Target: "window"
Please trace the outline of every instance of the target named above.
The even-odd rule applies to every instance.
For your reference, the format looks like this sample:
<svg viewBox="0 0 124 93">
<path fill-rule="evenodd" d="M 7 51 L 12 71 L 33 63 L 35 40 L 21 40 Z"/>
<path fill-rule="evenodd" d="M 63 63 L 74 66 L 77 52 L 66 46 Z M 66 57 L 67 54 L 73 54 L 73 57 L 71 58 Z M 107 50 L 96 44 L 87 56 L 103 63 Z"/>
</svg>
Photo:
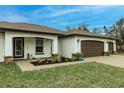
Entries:
<svg viewBox="0 0 124 93">
<path fill-rule="evenodd" d="M 36 38 L 36 54 L 42 54 L 43 52 L 43 39 L 41 38 Z"/>
</svg>

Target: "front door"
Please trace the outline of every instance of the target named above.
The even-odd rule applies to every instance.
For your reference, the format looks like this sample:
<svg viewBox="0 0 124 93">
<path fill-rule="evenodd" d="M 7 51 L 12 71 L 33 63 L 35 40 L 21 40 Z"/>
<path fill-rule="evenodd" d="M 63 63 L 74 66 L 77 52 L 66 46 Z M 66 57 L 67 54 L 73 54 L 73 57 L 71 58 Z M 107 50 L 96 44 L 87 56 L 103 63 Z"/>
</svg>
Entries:
<svg viewBox="0 0 124 93">
<path fill-rule="evenodd" d="M 24 38 L 18 37 L 17 37 L 13 39 L 13 43 L 14 49 L 13 48 L 14 52 L 13 50 L 14 54 L 13 52 L 14 56 L 13 54 L 14 58 L 24 58 Z"/>
</svg>

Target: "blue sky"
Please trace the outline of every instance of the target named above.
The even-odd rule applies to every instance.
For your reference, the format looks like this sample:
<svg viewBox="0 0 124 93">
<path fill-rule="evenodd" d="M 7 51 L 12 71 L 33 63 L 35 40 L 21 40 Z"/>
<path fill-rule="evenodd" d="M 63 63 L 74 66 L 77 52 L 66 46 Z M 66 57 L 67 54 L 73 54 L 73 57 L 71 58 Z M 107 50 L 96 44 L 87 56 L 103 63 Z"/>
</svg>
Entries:
<svg viewBox="0 0 124 93">
<path fill-rule="evenodd" d="M 2 6 L 1 4 L 0 9 L 0 21 L 18 22 L 30 23 L 43 25 L 46 26 L 62 30 L 66 30 L 67 25 L 68 26 L 72 27 L 76 27 L 82 23 L 87 23 L 89 26 L 89 28 L 99 27 L 103 27 L 104 25 L 109 26 L 110 26 L 113 24 L 122 17 L 124 17 L 124 6 L 114 5 L 116 6 L 98 5 L 100 6 L 91 5 L 93 6 L 87 5 L 80 5 L 82 6 L 76 5 L 57 5 L 50 5 L 44 6 L 46 5 L 36 6 L 23 6 L 25 5 L 19 6 Z"/>
</svg>

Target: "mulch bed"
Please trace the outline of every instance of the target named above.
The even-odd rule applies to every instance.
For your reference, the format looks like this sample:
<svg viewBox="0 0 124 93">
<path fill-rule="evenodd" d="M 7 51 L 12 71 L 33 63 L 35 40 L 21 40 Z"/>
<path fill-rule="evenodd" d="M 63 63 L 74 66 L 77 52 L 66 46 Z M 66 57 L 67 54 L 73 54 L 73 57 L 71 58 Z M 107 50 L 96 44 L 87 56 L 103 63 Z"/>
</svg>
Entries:
<svg viewBox="0 0 124 93">
<path fill-rule="evenodd" d="M 39 63 L 36 61 L 32 62 L 29 62 L 35 66 L 43 65 L 54 64 L 64 63 L 66 62 L 58 62 L 52 63 L 51 61 Z M 73 61 L 68 61 L 71 62 Z"/>
</svg>

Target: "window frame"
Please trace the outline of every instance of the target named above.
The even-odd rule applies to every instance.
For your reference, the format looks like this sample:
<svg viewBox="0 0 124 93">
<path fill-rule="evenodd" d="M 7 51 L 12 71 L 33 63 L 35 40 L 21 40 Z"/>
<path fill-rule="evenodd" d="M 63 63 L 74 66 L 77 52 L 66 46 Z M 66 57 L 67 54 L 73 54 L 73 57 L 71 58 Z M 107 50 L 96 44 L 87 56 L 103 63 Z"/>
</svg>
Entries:
<svg viewBox="0 0 124 93">
<path fill-rule="evenodd" d="M 43 54 L 44 54 L 44 42 L 43 38 L 36 38 L 35 42 L 36 40 L 35 47 L 35 53 L 36 55 Z M 37 47 L 42 47 L 42 52 L 37 52 Z M 37 44 L 37 40 L 41 40 L 42 44 L 41 45 Z"/>
</svg>

